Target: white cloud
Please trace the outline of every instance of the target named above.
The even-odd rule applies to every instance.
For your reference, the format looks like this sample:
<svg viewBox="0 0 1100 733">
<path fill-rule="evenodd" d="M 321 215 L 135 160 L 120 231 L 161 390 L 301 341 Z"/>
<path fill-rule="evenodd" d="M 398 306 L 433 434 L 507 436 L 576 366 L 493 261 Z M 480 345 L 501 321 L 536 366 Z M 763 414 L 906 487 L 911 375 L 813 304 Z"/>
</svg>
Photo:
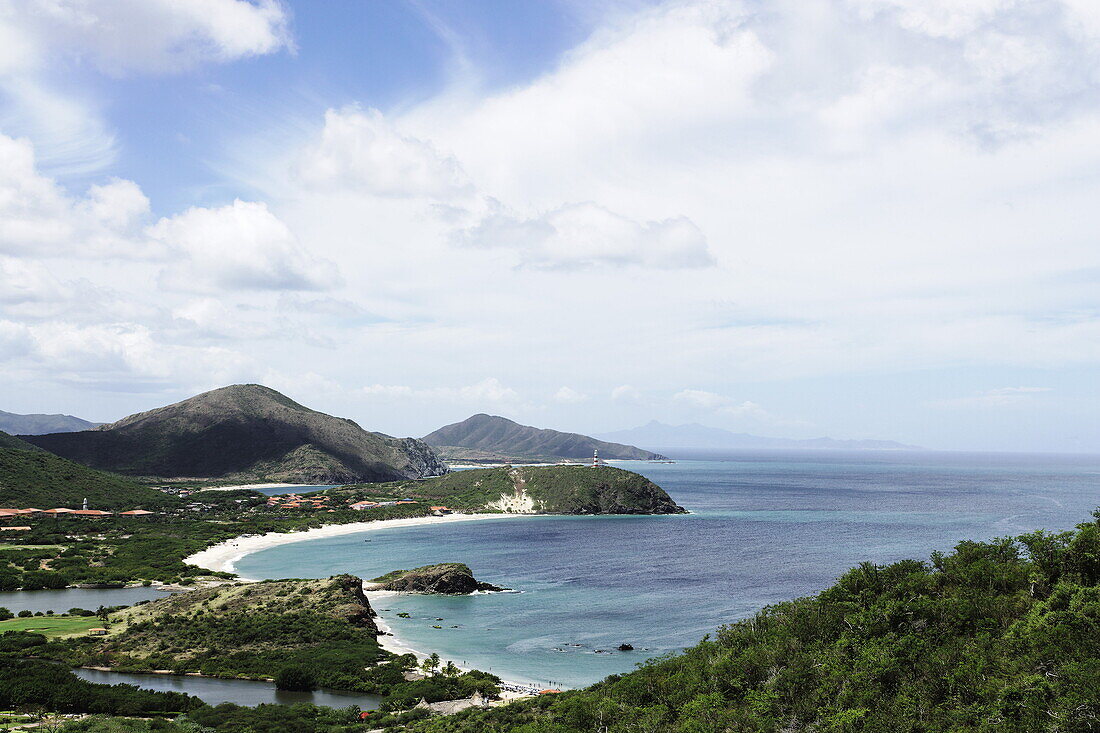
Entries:
<svg viewBox="0 0 1100 733">
<path fill-rule="evenodd" d="M 553 396 L 553 400 L 558 403 L 565 404 L 577 404 L 587 401 L 588 396 L 583 393 L 566 386 L 562 386 L 557 390 Z"/>
<path fill-rule="evenodd" d="M 633 402 L 639 402 L 643 399 L 640 391 L 631 385 L 624 384 L 613 388 L 610 394 L 611 399 L 616 401 Z"/>
<path fill-rule="evenodd" d="M 136 184 L 128 180 L 114 179 L 104 184 L 91 186 L 86 197 L 73 197 L 53 179 L 39 172 L 32 145 L 28 140 L 11 138 L 0 134 L 0 251 L 23 256 L 45 256 L 94 257 L 106 255 L 155 256 L 156 252 L 146 246 L 139 234 L 139 228 L 149 213 L 149 202 Z"/>
<path fill-rule="evenodd" d="M 247 359 L 229 349 L 214 347 L 190 348 L 163 342 L 147 327 L 131 323 L 109 323 L 85 325 L 61 321 L 54 321 L 28 326 L 17 326 L 0 320 L 0 344 L 9 338 L 17 348 L 9 362 L 40 373 L 46 369 L 51 381 L 99 385 L 186 382 L 198 379 L 205 383 L 209 380 L 225 383 L 239 379 L 249 366 Z"/>
<path fill-rule="evenodd" d="M 409 386 L 376 384 L 363 387 L 358 391 L 363 395 L 374 398 L 423 401 L 438 401 L 476 406 L 482 405 L 487 408 L 515 404 L 519 399 L 519 393 L 505 385 L 498 378 L 486 378 L 474 384 L 458 387 L 413 388 Z"/>
<path fill-rule="evenodd" d="M 349 189 L 380 196 L 395 197 L 425 197 L 445 199 L 471 191 L 471 184 L 455 157 L 438 152 L 430 143 L 402 134 L 376 109 L 346 108 L 326 111 L 320 139 L 300 152 L 295 167 L 296 174 L 307 186 L 323 189 Z"/>
<path fill-rule="evenodd" d="M 720 414 L 741 417 L 748 417 L 760 420 L 775 422 L 779 422 L 758 404 L 751 401 L 738 402 L 720 394 L 703 390 L 685 389 L 673 395 L 673 401 L 687 406 Z"/>
<path fill-rule="evenodd" d="M 46 55 L 86 58 L 107 73 L 142 73 L 179 71 L 204 63 L 223 62 L 272 53 L 291 45 L 287 11 L 276 0 L 186 0 L 112 0 L 108 2 L 90 2 L 86 0 L 11 0 L 1 21 L 8 33 L 22 37 L 24 48 L 20 56 L 25 62 L 45 62 Z"/>
<path fill-rule="evenodd" d="M 502 248 L 517 251 L 521 265 L 541 269 L 574 269 L 606 265 L 633 265 L 657 268 L 695 268 L 712 266 L 716 263 L 708 248 L 706 238 L 696 225 L 684 217 L 641 223 L 619 215 L 593 203 L 569 204 L 531 219 L 523 219 L 504 212 L 497 206 L 477 224 L 458 233 L 456 240 L 466 246 L 485 248 Z"/>
<path fill-rule="evenodd" d="M 190 292 L 222 292 L 228 290 L 325 290 L 339 282 L 338 272 L 331 262 L 314 258 L 304 251 L 291 230 L 261 203 L 238 201 L 218 209 L 192 208 L 171 218 L 162 219 L 148 231 L 150 236 L 179 255 L 183 259 L 162 271 L 160 282 L 166 289 Z"/>
</svg>

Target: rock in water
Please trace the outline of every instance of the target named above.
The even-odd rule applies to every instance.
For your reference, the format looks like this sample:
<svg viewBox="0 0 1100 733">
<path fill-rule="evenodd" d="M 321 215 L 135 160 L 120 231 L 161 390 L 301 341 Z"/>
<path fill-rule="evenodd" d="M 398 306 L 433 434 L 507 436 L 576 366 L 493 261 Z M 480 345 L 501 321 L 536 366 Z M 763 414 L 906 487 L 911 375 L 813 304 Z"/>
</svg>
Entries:
<svg viewBox="0 0 1100 733">
<path fill-rule="evenodd" d="M 376 589 L 403 592 L 446 594 L 452 595 L 472 593 L 476 591 L 500 591 L 504 589 L 494 585 L 477 581 L 469 567 L 461 563 L 443 563 L 406 570 L 397 570 L 373 580 L 380 585 Z"/>
</svg>

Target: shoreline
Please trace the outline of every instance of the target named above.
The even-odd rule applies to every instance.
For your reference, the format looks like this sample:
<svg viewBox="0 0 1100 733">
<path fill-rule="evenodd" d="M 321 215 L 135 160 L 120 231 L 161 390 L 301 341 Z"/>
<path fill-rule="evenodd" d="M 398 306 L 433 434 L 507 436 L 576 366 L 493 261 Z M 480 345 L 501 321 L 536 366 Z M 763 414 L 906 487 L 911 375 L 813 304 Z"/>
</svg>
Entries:
<svg viewBox="0 0 1100 733">
<path fill-rule="evenodd" d="M 241 576 L 235 569 L 236 563 L 245 556 L 266 549 L 296 542 L 391 528 L 411 527 L 493 519 L 526 517 L 532 515 L 501 513 L 455 514 L 440 517 L 418 517 L 402 519 L 379 520 L 321 527 L 298 532 L 245 535 L 212 546 L 184 558 L 183 562 L 214 571 L 234 573 L 240 582 L 256 582 L 258 580 Z M 393 632 L 392 627 L 375 610 L 375 621 L 380 633 L 376 638 L 381 648 L 394 654 L 412 654 L 421 660 L 430 655 L 410 646 Z M 536 692 L 541 688 L 529 682 L 502 680 L 502 684 L 516 689 L 502 691 L 504 698 Z M 399 594 L 393 591 L 372 590 L 373 583 L 363 581 L 363 592 L 370 602 L 374 601 Z M 465 672 L 472 669 L 455 664 Z"/>
<path fill-rule="evenodd" d="M 235 569 L 236 563 L 245 556 L 266 549 L 296 542 L 333 537 L 391 528 L 399 528 L 451 523 L 461 521 L 473 521 L 525 516 L 529 515 L 500 513 L 470 514 L 456 514 L 439 517 L 419 517 L 368 521 L 345 524 L 334 524 L 302 531 L 280 533 L 272 532 L 259 535 L 242 535 L 204 549 L 184 558 L 183 562 L 209 570 L 236 574 L 241 581 L 254 583 L 256 579 L 240 576 Z"/>
</svg>

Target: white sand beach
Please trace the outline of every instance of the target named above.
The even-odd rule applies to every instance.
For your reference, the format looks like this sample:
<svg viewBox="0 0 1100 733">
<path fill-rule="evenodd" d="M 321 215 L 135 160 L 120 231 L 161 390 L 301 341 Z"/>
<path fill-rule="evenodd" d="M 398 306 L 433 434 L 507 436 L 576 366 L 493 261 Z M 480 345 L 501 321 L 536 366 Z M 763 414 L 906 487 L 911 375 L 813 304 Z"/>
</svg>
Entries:
<svg viewBox="0 0 1100 733">
<path fill-rule="evenodd" d="M 236 562 L 246 555 L 265 549 L 289 543 L 391 528 L 409 527 L 520 516 L 505 514 L 456 514 L 439 517 L 421 517 L 360 522 L 348 524 L 336 524 L 297 532 L 271 533 L 260 535 L 243 535 L 210 547 L 185 558 L 184 562 L 213 571 L 234 573 Z M 247 577 L 240 580 L 254 580 Z"/>
</svg>

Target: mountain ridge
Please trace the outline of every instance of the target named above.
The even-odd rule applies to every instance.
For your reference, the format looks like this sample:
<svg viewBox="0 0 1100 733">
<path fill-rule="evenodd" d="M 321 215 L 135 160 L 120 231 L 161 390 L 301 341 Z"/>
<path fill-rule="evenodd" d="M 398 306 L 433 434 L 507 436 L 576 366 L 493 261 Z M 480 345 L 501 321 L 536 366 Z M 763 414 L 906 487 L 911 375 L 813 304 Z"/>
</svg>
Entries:
<svg viewBox="0 0 1100 733">
<path fill-rule="evenodd" d="M 32 435 L 66 432 L 74 432 L 92 429 L 102 424 L 65 414 L 19 414 L 7 412 L 0 410 L 0 430 L 13 435 L 21 434 Z"/>
<path fill-rule="evenodd" d="M 218 388 L 173 404 L 138 413 L 87 431 L 22 437 L 28 442 L 85 465 L 126 474 L 170 478 L 238 478 L 242 480 L 274 480 L 295 483 L 339 483 L 361 481 L 385 481 L 425 477 L 447 471 L 431 447 L 413 438 L 397 438 L 365 430 L 354 421 L 315 411 L 264 385 L 246 384 Z"/>
<path fill-rule="evenodd" d="M 806 439 L 775 438 L 735 432 L 694 423 L 670 425 L 653 420 L 646 424 L 635 428 L 596 434 L 604 440 L 626 440 L 639 445 L 646 445 L 653 450 L 688 449 L 704 450 L 747 449 L 870 450 L 920 450 L 919 446 L 910 445 L 890 440 L 865 440 L 835 439 L 826 437 Z"/>
<path fill-rule="evenodd" d="M 523 425 L 503 417 L 479 413 L 465 420 L 442 427 L 421 439 L 428 444 L 438 448 L 446 455 L 460 457 L 463 450 L 483 454 L 500 459 L 517 458 L 527 460 L 556 460 L 563 459 L 586 460 L 591 458 L 594 450 L 598 450 L 601 458 L 618 459 L 651 460 L 664 458 L 660 454 L 630 445 L 601 440 L 585 435 Z"/>
</svg>

